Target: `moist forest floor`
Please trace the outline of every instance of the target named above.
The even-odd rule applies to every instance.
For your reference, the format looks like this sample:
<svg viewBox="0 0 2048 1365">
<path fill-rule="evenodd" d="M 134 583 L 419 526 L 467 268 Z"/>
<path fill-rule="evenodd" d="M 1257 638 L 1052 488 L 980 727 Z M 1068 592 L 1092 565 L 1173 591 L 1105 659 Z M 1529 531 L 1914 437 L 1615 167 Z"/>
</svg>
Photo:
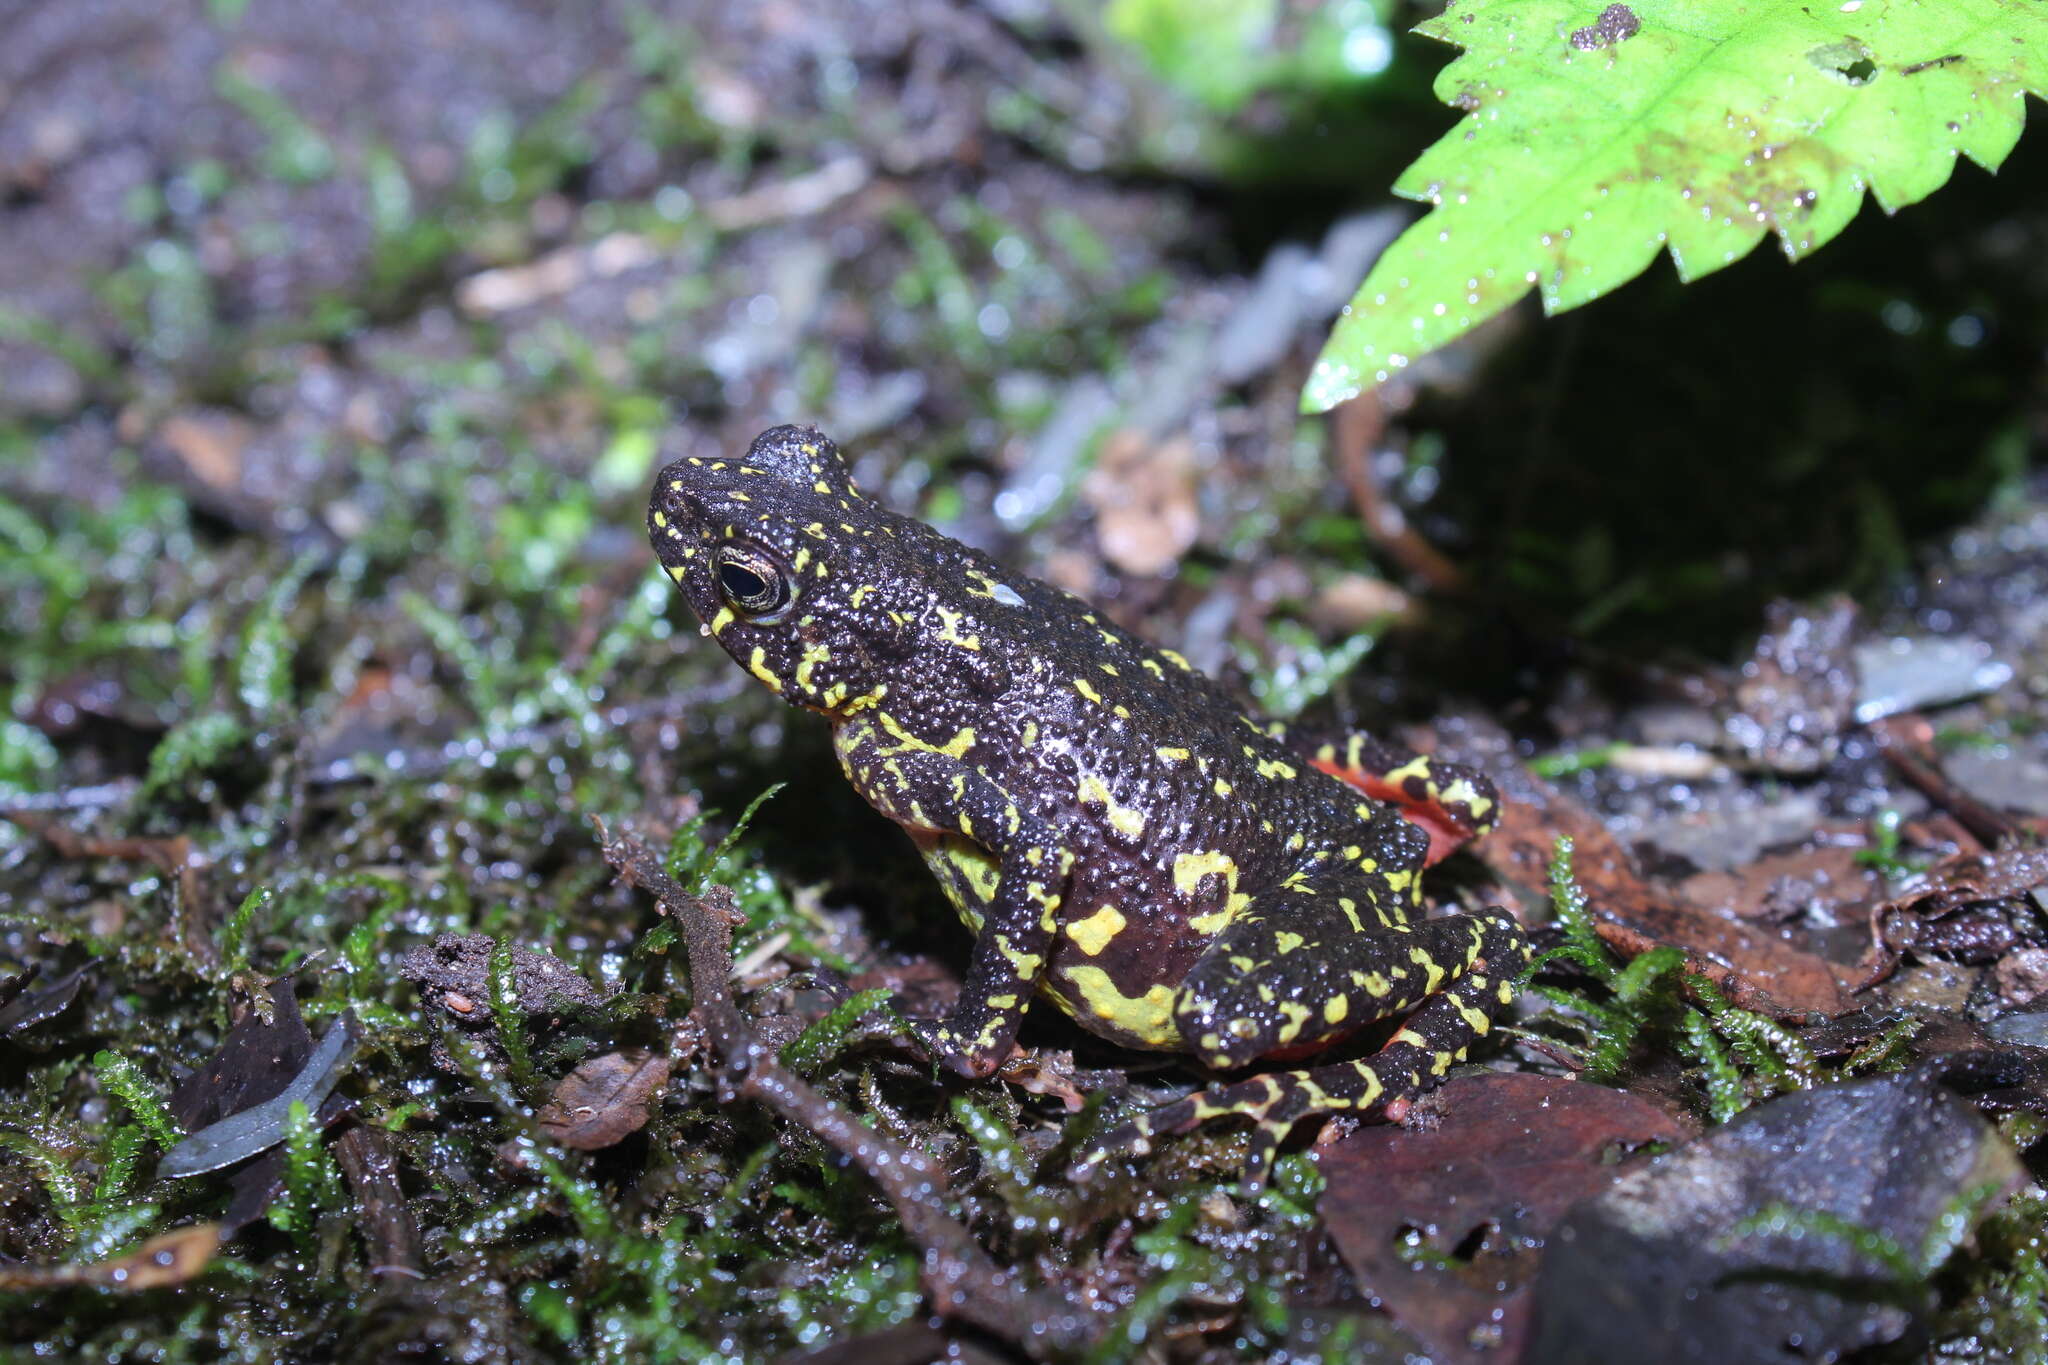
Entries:
<svg viewBox="0 0 2048 1365">
<path fill-rule="evenodd" d="M 0 1341 L 15 1358 L 118 1361 L 981 1360 L 2038 1360 L 2048 1333 L 2048 1201 L 2037 1184 L 2048 1103 L 2048 382 L 2048 155 L 2037 129 L 1996 179 L 1977 173 L 1895 220 L 1873 213 L 1796 270 L 1766 253 L 1685 289 L 1665 269 L 1564 319 L 1514 313 L 1326 420 L 1297 415 L 1299 387 L 1336 307 L 1410 213 L 1381 187 L 1455 116 L 1427 95 L 1441 52 L 1404 35 L 1422 11 L 1356 5 L 1349 32 L 1392 44 L 1382 77 L 1257 93 L 1224 114 L 1177 93 L 1074 4 L 436 4 L 0 0 L 0 1075 Z M 941 1080 L 901 1048 L 896 1016 L 944 1009 L 969 942 L 906 843 L 844 786 L 819 723 L 780 706 L 699 636 L 641 534 L 652 470 L 795 419 L 825 427 L 873 495 L 1082 595 L 1273 713 L 1332 736 L 1363 726 L 1484 766 L 1511 800 L 1505 826 L 1430 874 L 1433 902 L 1514 906 L 1550 951 L 1507 1030 L 1402 1123 L 1303 1128 L 1262 1193 L 1238 1189 L 1243 1133 L 1217 1124 L 1084 1186 L 1062 1174 L 1085 1136 L 1203 1081 L 1190 1064 L 1117 1050 L 1039 1008 L 1002 1078 Z"/>
</svg>

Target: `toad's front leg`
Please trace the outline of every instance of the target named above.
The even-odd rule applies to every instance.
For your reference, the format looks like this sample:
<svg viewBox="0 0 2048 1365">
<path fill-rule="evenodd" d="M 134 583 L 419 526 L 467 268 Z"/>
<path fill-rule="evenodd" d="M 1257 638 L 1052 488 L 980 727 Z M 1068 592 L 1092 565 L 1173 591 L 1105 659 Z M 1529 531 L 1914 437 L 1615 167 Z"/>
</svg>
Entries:
<svg viewBox="0 0 2048 1365">
<path fill-rule="evenodd" d="M 863 722 L 842 725 L 834 743 L 847 775 L 867 802 L 913 834 L 957 835 L 986 849 L 999 860 L 994 893 L 981 909 L 982 920 L 958 1002 L 943 1023 L 926 1035 L 936 1057 L 948 1068 L 969 1077 L 989 1076 L 1012 1050 L 1025 1007 L 1045 973 L 1073 854 L 1059 846 L 1055 829 L 1028 812 L 993 781 L 957 757 L 933 749 L 914 747 Z"/>
</svg>

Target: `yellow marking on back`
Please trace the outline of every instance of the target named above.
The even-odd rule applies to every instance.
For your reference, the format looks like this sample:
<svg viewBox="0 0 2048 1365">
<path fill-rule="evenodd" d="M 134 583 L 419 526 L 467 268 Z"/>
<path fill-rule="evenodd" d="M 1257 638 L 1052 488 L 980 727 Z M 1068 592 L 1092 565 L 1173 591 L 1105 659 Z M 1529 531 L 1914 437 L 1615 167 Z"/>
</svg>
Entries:
<svg viewBox="0 0 2048 1365">
<path fill-rule="evenodd" d="M 1066 927 L 1067 937 L 1089 956 L 1099 955 L 1112 939 L 1125 928 L 1127 921 L 1115 905 L 1105 904 L 1091 915 L 1069 923 Z"/>
<path fill-rule="evenodd" d="M 935 637 L 939 640 L 970 651 L 980 651 L 981 645 L 978 634 L 962 636 L 959 631 L 962 620 L 961 614 L 943 606 L 937 606 L 935 610 L 941 621 L 942 627 Z"/>
<path fill-rule="evenodd" d="M 1189 672 L 1194 672 L 1193 667 L 1184 656 L 1173 650 L 1161 648 L 1158 652 L 1163 657 L 1179 669 Z"/>
<path fill-rule="evenodd" d="M 1161 746 L 1155 749 L 1156 756 L 1163 761 L 1169 763 L 1176 763 L 1186 761 L 1191 755 L 1191 751 L 1185 748 Z"/>
<path fill-rule="evenodd" d="M 1197 933 L 1212 934 L 1223 928 L 1251 901 L 1251 896 L 1237 891 L 1239 871 L 1233 859 L 1222 851 L 1197 851 L 1178 854 L 1172 867 L 1175 890 L 1184 898 L 1192 897 L 1201 881 L 1207 876 L 1217 875 L 1223 878 L 1226 892 L 1223 905 L 1210 913 L 1191 917 L 1187 925 Z"/>
<path fill-rule="evenodd" d="M 1298 776 L 1298 771 L 1291 765 L 1278 759 L 1259 760 L 1257 769 L 1261 777 L 1272 778 L 1293 779 Z M 1248 755 L 1252 752 L 1248 749 Z"/>
<path fill-rule="evenodd" d="M 1077 692 L 1090 702 L 1100 704 L 1102 700 L 1101 694 L 1085 679 L 1074 679 L 1072 684 Z"/>
<path fill-rule="evenodd" d="M 1146 823 L 1143 813 L 1135 808 L 1122 806 L 1115 802 L 1107 785 L 1100 776 L 1090 773 L 1082 776 L 1077 786 L 1076 799 L 1083 805 L 1094 803 L 1102 805 L 1107 821 L 1112 828 L 1127 838 L 1136 839 L 1143 834 Z"/>
</svg>

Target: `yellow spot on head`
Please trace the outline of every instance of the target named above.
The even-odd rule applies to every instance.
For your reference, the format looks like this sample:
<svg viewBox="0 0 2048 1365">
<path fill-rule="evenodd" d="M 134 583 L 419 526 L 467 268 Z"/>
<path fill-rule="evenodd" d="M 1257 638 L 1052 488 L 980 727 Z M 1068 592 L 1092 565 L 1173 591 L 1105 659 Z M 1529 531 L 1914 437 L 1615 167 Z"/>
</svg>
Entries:
<svg viewBox="0 0 2048 1365">
<path fill-rule="evenodd" d="M 1187 760 L 1191 755 L 1190 749 L 1176 747 L 1158 747 L 1155 751 L 1156 756 L 1164 762 L 1175 763 Z"/>
<path fill-rule="evenodd" d="M 773 692 L 782 693 L 783 684 L 780 678 L 767 666 L 765 649 L 757 645 L 753 650 L 748 665 L 749 671 Z"/>
<path fill-rule="evenodd" d="M 1075 679 L 1072 684 L 1079 694 L 1090 702 L 1100 704 L 1102 698 L 1099 692 L 1085 679 Z"/>
<path fill-rule="evenodd" d="M 1333 1026 L 1341 1023 L 1348 1015 L 1348 997 L 1342 994 L 1336 994 L 1326 1000 L 1323 1009 L 1324 1018 L 1326 1023 Z"/>
</svg>

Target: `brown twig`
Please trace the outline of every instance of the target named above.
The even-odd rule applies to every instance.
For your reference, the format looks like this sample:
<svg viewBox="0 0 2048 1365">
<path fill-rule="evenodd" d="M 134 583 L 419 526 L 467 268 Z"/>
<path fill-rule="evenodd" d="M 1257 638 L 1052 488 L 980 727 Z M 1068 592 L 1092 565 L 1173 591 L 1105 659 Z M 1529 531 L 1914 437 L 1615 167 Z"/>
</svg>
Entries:
<svg viewBox="0 0 2048 1365">
<path fill-rule="evenodd" d="M 949 1194 L 944 1173 L 930 1157 L 862 1125 L 854 1114 L 829 1100 L 780 1064 L 775 1050 L 760 1039 L 732 1001 L 730 932 L 738 917 L 730 890 L 718 887 L 704 897 L 690 896 L 668 876 L 656 855 L 631 836 L 614 837 L 601 819 L 594 819 L 605 856 L 625 884 L 651 893 L 683 934 L 689 965 L 693 1017 L 701 1024 L 736 1095 L 757 1100 L 782 1117 L 807 1129 L 868 1175 L 892 1204 L 906 1231 L 922 1251 L 921 1277 L 936 1314 L 993 1333 L 1037 1360 L 1069 1356 L 1089 1339 L 1086 1319 L 1064 1300 L 1023 1286 L 1014 1272 L 998 1267 L 945 1207 Z"/>
<path fill-rule="evenodd" d="M 1371 471 L 1371 452 L 1386 423 L 1378 398 L 1370 391 L 1336 408 L 1333 421 L 1333 437 L 1340 467 L 1358 515 L 1370 539 L 1410 575 L 1437 592 L 1456 592 L 1464 586 L 1464 573 L 1411 526 L 1401 511 L 1384 497 Z"/>
<path fill-rule="evenodd" d="M 1996 848 L 2017 833 L 2014 822 L 1975 799 L 1951 782 L 1941 770 L 1931 745 L 1931 728 L 1922 716 L 1907 714 L 1876 721 L 1869 728 L 1886 759 L 1910 785 L 1921 791 L 1937 809 L 1945 810 L 1987 847 Z"/>
<path fill-rule="evenodd" d="M 335 1143 L 335 1155 L 354 1195 L 360 1225 L 373 1274 L 422 1278 L 418 1231 L 400 1184 L 390 1140 L 383 1132 L 357 1124 L 348 1128 Z"/>
</svg>

